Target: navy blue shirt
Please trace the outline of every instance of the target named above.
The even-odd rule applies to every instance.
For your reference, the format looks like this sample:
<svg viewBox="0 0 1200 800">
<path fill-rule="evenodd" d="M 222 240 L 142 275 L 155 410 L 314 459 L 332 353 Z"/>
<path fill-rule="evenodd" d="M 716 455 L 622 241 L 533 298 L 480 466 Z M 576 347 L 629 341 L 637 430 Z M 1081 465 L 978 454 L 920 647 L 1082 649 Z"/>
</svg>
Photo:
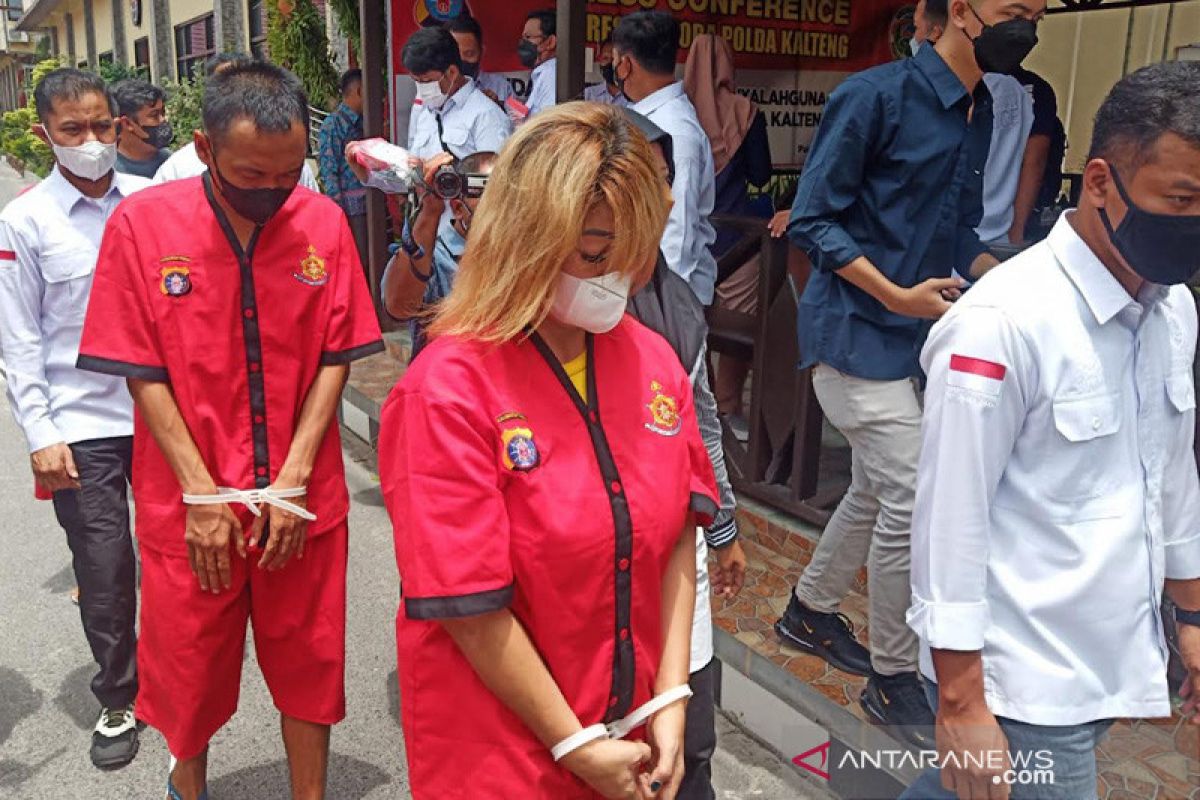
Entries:
<svg viewBox="0 0 1200 800">
<path fill-rule="evenodd" d="M 801 299 L 798 319 L 801 368 L 820 362 L 863 379 L 896 380 L 919 375 L 918 354 L 929 327 L 927 322 L 889 312 L 879 301 L 834 273 L 863 255 L 885 276 L 900 287 L 911 287 L 933 277 L 947 278 L 955 268 L 965 276 L 975 258 L 986 250 L 974 232 L 982 217 L 982 186 L 992 127 L 991 97 L 981 80 L 973 97 L 932 47 L 923 47 L 914 58 L 886 64 L 851 76 L 831 94 L 800 180 L 790 222 L 790 240 L 809 254 L 814 268 Z"/>
</svg>

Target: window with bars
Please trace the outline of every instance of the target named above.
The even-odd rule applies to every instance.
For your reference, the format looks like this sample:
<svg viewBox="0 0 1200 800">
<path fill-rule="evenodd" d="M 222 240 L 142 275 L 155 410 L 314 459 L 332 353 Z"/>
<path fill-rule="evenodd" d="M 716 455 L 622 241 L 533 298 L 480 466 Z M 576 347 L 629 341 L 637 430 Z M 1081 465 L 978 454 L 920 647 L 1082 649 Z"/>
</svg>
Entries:
<svg viewBox="0 0 1200 800">
<path fill-rule="evenodd" d="M 214 15 L 210 13 L 177 26 L 175 30 L 176 60 L 176 75 L 180 78 L 191 75 L 194 71 L 202 69 L 204 60 L 215 53 Z"/>
</svg>

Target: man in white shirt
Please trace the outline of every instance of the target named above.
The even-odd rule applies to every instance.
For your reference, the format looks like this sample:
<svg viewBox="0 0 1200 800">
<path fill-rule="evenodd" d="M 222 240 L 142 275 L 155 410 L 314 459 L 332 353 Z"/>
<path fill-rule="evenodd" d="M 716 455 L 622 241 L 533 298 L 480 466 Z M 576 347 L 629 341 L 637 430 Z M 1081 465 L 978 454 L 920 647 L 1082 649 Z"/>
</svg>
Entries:
<svg viewBox="0 0 1200 800">
<path fill-rule="evenodd" d="M 512 130 L 512 124 L 504 111 L 478 89 L 473 80 L 463 73 L 459 46 L 453 35 L 443 27 L 431 27 L 416 31 L 405 44 L 402 53 L 403 64 L 417 84 L 417 99 L 410 118 L 407 145 L 410 153 L 423 161 L 430 161 L 444 151 L 459 161 L 477 152 L 499 152 Z M 434 253 L 435 267 L 447 280 L 451 280 L 457 268 L 456 259 L 464 251 L 465 241 L 454 228 L 450 204 L 446 204 L 438 229 L 438 243 Z"/>
<path fill-rule="evenodd" d="M 34 132 L 52 148 L 56 163 L 49 176 L 0 211 L 0 348 L 7 366 L 7 389 L 11 411 L 26 437 L 34 477 L 40 492 L 53 493 L 54 510 L 72 552 L 83 628 L 99 670 L 90 685 L 102 708 L 92 739 L 91 758 L 96 767 L 123 766 L 135 757 L 139 743 L 132 705 L 137 692 L 135 619 L 136 607 L 135 561 L 130 533 L 127 486 L 131 473 L 133 420 L 132 403 L 123 379 L 79 371 L 75 365 L 98 251 L 106 220 L 124 197 L 150 184 L 145 178 L 116 172 L 116 106 L 99 76 L 73 69 L 60 69 L 47 74 L 34 91 L 39 122 Z"/>
<path fill-rule="evenodd" d="M 624 94 L 616 84 L 613 62 L 613 45 L 611 35 L 601 43 L 596 59 L 602 78 L 602 82 L 585 88 L 583 96 L 583 100 L 626 107 L 631 104 Z"/>
<path fill-rule="evenodd" d="M 614 79 L 624 94 L 634 102 L 632 109 L 647 117 L 671 136 L 673 145 L 674 181 L 672 187 L 673 204 L 661 248 L 671 269 L 686 280 L 702 304 L 708 306 L 712 302 L 717 271 L 716 261 L 709 248 L 715 239 L 715 231 L 709 220 L 715 201 L 714 167 L 710 143 L 684 90 L 682 82 L 675 79 L 675 62 L 681 26 L 669 13 L 661 11 L 639 11 L 623 17 L 613 32 L 613 57 Z"/>
<path fill-rule="evenodd" d="M 1195 302 L 1184 284 L 1200 267 L 1200 63 L 1163 63 L 1141 70 L 1119 82 L 1098 112 L 1079 208 L 1061 218 L 1050 237 L 983 278 L 933 328 L 921 358 L 928 382 L 912 536 L 912 603 L 907 620 L 922 642 L 921 668 L 938 715 L 937 740 L 943 770 L 926 774 L 903 796 L 925 800 L 944 797 L 1082 798 L 1096 796 L 1095 747 L 1113 718 L 1170 716 L 1167 676 L 1168 649 L 1158 614 L 1164 589 L 1178 607 L 1179 648 L 1189 673 L 1182 690 L 1185 717 L 1196 713 L 1200 674 L 1200 489 L 1193 449 L 1195 394 L 1192 371 L 1197 335 Z M 1054 786 L 1004 786 L 1027 755 L 1054 773 Z"/>
<path fill-rule="evenodd" d="M 990 72 L 984 74 L 984 81 L 993 99 L 993 125 L 991 142 L 984 174 L 983 199 L 983 217 L 976 231 L 981 241 L 987 245 L 1010 246 L 1009 233 L 1013 225 L 1020 172 L 1034 118 L 1033 99 L 1017 79 L 1009 75 Z M 919 0 L 914 15 L 915 32 L 912 41 L 913 55 L 926 43 L 934 44 L 943 33 L 948 20 L 948 0 Z"/>
<path fill-rule="evenodd" d="M 556 27 L 556 11 L 552 9 L 530 11 L 527 17 L 518 47 L 518 55 L 523 66 L 532 70 L 530 92 L 526 103 L 529 116 L 557 104 L 556 50 L 557 46 Z"/>
<path fill-rule="evenodd" d="M 459 46 L 463 73 L 474 80 L 477 88 L 494 101 L 502 105 L 513 94 L 511 85 L 504 75 L 482 71 L 481 64 L 485 50 L 483 29 L 474 17 L 465 14 L 461 14 L 445 23 L 445 28 L 451 32 Z"/>
<path fill-rule="evenodd" d="M 153 178 L 153 183 L 160 183 L 202 175 L 208 169 L 197 154 L 194 142 L 189 142 L 169 157 L 156 172 Z M 235 63 L 254 60 L 252 56 L 242 53 L 218 53 L 205 61 L 205 75 L 210 79 L 219 71 Z M 307 160 L 302 168 L 299 184 L 318 193 L 322 191 Z"/>
</svg>

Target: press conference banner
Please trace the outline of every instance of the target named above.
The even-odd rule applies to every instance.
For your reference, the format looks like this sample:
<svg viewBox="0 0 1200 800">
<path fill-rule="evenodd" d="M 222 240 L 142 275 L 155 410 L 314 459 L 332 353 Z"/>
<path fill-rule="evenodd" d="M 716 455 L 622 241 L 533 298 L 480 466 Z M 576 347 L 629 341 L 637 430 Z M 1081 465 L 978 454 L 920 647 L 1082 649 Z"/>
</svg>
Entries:
<svg viewBox="0 0 1200 800">
<path fill-rule="evenodd" d="M 585 41 L 596 47 L 611 33 L 622 15 L 645 8 L 670 11 L 681 23 L 678 62 L 683 65 L 693 38 L 704 32 L 725 37 L 734 49 L 739 89 L 752 98 L 768 116 L 774 161 L 781 165 L 801 164 L 829 92 L 849 74 L 906 55 L 912 32 L 913 0 L 593 0 L 587 3 Z M 527 92 L 528 71 L 522 68 L 515 52 L 528 11 L 553 7 L 553 0 L 393 0 L 391 42 L 393 77 L 404 73 L 400 55 L 405 40 L 419 27 L 470 13 L 481 23 L 485 38 L 483 70 L 508 74 L 518 95 Z M 393 82 L 397 100 L 403 99 L 403 79 Z M 397 123 L 407 116 L 397 107 Z M 588 74 L 588 81 L 598 80 L 597 74 Z"/>
</svg>

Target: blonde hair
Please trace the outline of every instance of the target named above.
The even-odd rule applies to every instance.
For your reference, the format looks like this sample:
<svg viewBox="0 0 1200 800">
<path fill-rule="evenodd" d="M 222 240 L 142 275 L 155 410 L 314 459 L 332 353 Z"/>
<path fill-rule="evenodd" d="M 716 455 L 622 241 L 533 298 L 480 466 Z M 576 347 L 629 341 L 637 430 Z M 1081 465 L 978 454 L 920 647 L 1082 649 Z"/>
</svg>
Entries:
<svg viewBox="0 0 1200 800">
<path fill-rule="evenodd" d="M 467 244 L 452 291 L 438 307 L 429 330 L 431 336 L 453 335 L 491 342 L 511 341 L 545 320 L 563 264 L 577 248 L 587 215 L 597 204 L 606 203 L 614 213 L 615 229 L 607 263 L 639 284 L 650 279 L 672 201 L 648 141 L 616 107 L 592 103 L 572 102 L 538 113 L 508 141 L 499 156 L 472 221 Z"/>
</svg>

